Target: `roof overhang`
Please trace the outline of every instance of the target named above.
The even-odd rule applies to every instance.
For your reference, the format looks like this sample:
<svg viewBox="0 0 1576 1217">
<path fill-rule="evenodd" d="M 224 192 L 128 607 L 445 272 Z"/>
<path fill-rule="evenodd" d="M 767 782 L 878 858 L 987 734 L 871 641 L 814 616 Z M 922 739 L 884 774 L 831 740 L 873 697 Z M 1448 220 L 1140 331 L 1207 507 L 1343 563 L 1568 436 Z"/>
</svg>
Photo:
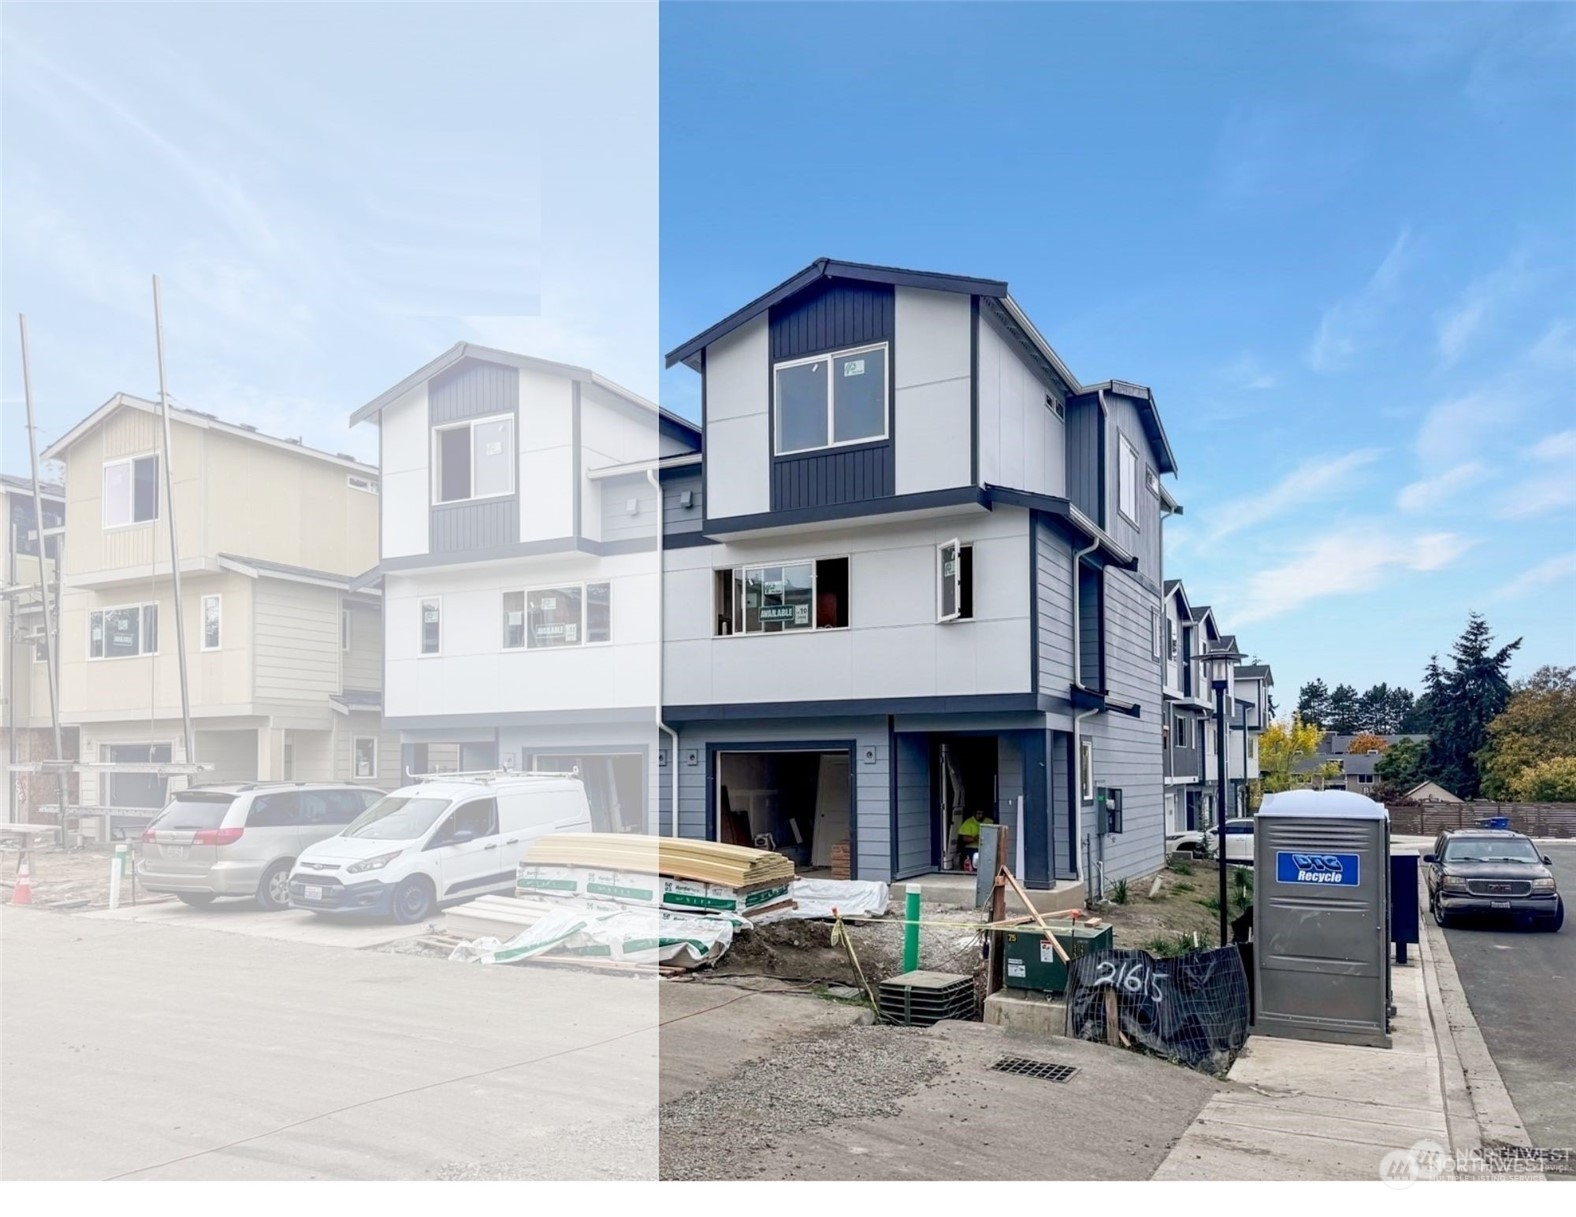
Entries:
<svg viewBox="0 0 1576 1217">
<path fill-rule="evenodd" d="M 256 579 L 272 579 L 299 584 L 332 588 L 337 590 L 354 592 L 364 590 L 351 585 L 354 581 L 351 576 L 291 566 L 235 555 L 220 553 L 218 557 L 218 569 Z M 369 589 L 366 594 L 374 597 L 380 593 Z"/>
<path fill-rule="evenodd" d="M 1075 710 L 1091 710 L 1120 713 L 1136 718 L 1141 717 L 1141 707 L 1138 703 L 1128 702 L 1112 697 L 1108 694 L 1073 683 L 1070 687 L 1069 700 Z"/>
<path fill-rule="evenodd" d="M 1162 423 L 1152 390 L 1145 386 L 1119 380 L 1108 380 L 1088 387 L 1082 392 L 1093 394 L 1120 396 L 1133 402 L 1136 406 L 1149 443 L 1156 457 L 1157 469 L 1160 474 L 1174 474 L 1178 472 L 1175 457 Z"/>
<path fill-rule="evenodd" d="M 1138 558 L 1118 544 L 1113 537 L 1091 520 L 1068 499 L 991 485 L 985 487 L 988 504 L 1021 507 L 1040 512 L 1059 524 L 1076 539 L 1097 546 L 1100 554 L 1107 564 L 1130 570 L 1138 567 Z"/>
</svg>

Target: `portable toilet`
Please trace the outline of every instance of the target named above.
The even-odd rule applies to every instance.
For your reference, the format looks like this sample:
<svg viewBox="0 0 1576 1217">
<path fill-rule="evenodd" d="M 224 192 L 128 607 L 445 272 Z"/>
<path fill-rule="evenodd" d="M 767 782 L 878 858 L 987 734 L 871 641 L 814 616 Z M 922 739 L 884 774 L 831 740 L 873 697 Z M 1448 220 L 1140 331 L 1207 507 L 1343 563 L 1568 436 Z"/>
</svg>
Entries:
<svg viewBox="0 0 1576 1217">
<path fill-rule="evenodd" d="M 1353 792 L 1297 790 L 1267 796 L 1255 820 L 1254 951 L 1255 1034 L 1384 1047 L 1390 1047 L 1389 818 L 1385 806 Z"/>
</svg>

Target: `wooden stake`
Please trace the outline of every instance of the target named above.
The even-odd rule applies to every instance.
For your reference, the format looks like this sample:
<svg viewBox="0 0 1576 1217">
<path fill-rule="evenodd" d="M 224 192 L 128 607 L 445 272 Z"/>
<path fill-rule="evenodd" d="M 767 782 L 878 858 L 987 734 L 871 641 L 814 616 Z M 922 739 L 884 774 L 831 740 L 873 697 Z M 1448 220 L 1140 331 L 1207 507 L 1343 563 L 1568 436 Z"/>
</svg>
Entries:
<svg viewBox="0 0 1576 1217">
<path fill-rule="evenodd" d="M 1056 938 L 1052 929 L 1044 918 L 1036 909 L 1025 890 L 1007 868 L 1002 866 L 1000 873 L 1028 908 L 1039 928 L 1044 931 L 1054 950 L 1063 963 L 1071 963 L 1070 957 Z"/>
</svg>

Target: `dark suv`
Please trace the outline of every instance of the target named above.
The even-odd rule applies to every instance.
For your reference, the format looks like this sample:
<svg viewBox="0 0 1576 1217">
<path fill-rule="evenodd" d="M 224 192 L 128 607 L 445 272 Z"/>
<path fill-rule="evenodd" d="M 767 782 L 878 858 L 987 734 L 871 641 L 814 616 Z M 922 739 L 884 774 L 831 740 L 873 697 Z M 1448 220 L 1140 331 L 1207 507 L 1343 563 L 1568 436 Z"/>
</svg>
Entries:
<svg viewBox="0 0 1576 1217">
<path fill-rule="evenodd" d="M 1437 838 L 1433 852 L 1423 857 L 1430 909 L 1437 923 L 1443 927 L 1468 914 L 1507 915 L 1519 921 L 1528 920 L 1542 929 L 1558 931 L 1563 923 L 1563 906 L 1548 856 L 1540 856 L 1532 841 L 1522 834 L 1503 830 L 1475 829 L 1445 831 Z"/>
</svg>

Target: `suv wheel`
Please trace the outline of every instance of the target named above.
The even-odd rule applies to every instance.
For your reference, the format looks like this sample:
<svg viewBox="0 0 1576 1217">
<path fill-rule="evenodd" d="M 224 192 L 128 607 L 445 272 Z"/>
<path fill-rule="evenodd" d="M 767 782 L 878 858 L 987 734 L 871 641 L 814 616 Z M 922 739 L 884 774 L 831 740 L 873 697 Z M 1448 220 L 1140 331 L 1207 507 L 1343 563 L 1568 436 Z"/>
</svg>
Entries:
<svg viewBox="0 0 1576 1217">
<path fill-rule="evenodd" d="M 1563 899 L 1557 901 L 1555 914 L 1542 920 L 1541 928 L 1549 932 L 1557 932 L 1563 927 L 1564 915 Z"/>
<path fill-rule="evenodd" d="M 282 860 L 269 867 L 262 877 L 256 896 L 256 901 L 261 908 L 267 911 L 278 911 L 289 907 L 289 877 L 293 864 L 293 860 Z"/>
<path fill-rule="evenodd" d="M 414 924 L 423 920 L 431 913 L 435 903 L 435 894 L 432 883 L 423 876 L 411 876 L 397 886 L 391 899 L 391 911 L 396 922 L 403 925 Z"/>
<path fill-rule="evenodd" d="M 1448 927 L 1451 923 L 1449 915 L 1443 910 L 1442 905 L 1437 895 L 1432 902 L 1431 909 L 1434 919 L 1437 925 L 1442 928 Z"/>
</svg>

